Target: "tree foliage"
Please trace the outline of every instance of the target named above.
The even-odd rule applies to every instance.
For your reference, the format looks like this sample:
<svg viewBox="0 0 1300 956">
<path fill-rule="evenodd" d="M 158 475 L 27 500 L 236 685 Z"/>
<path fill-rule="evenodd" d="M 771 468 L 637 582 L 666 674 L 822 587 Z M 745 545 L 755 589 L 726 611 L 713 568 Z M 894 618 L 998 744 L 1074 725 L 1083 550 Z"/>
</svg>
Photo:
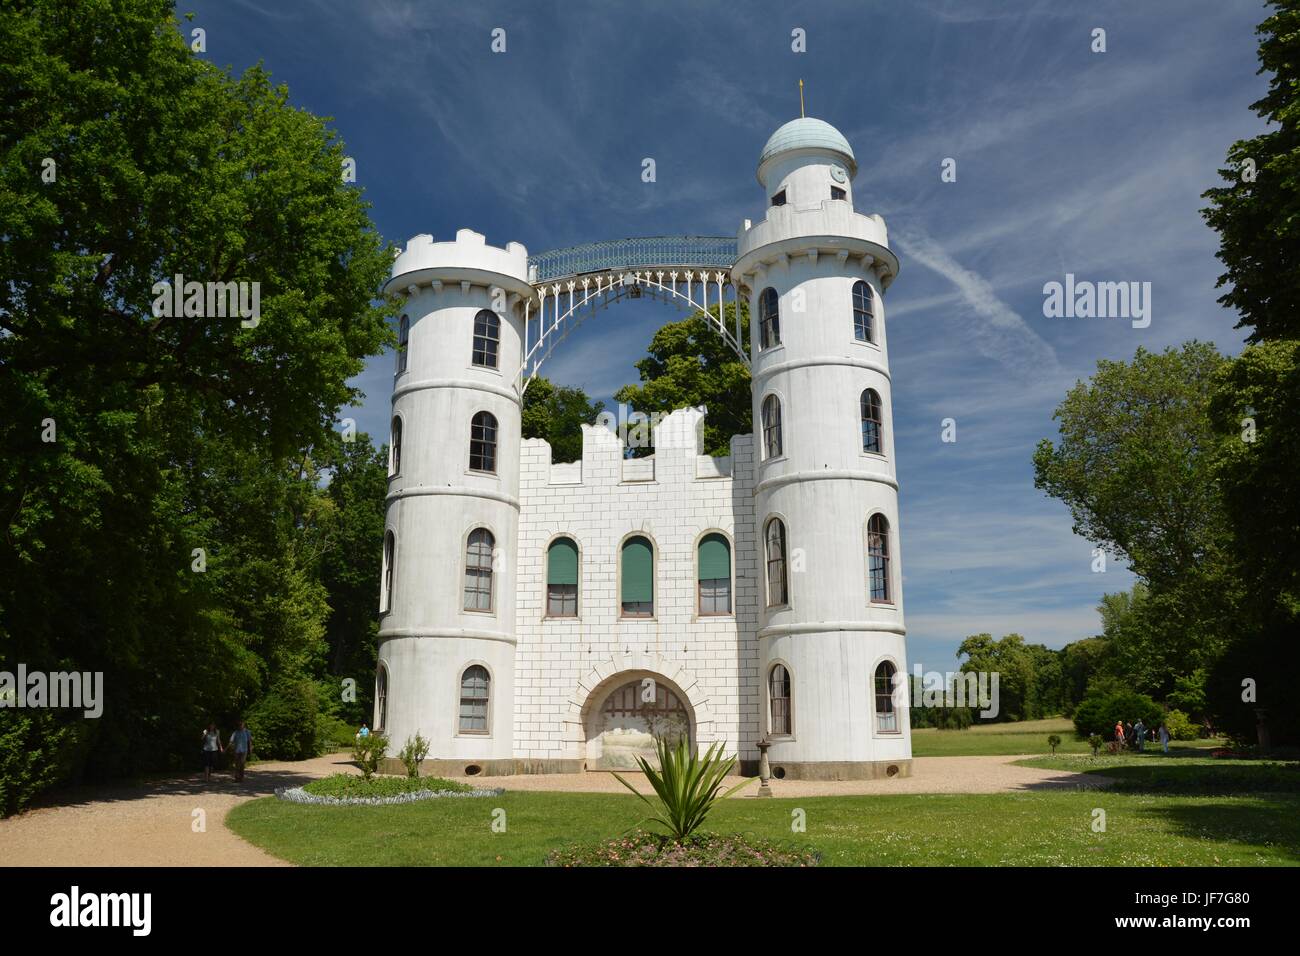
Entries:
<svg viewBox="0 0 1300 956">
<path fill-rule="evenodd" d="M 594 425 L 604 408 L 604 402 L 592 402 L 582 388 L 556 385 L 542 376 L 530 383 L 525 393 L 522 411 L 522 438 L 543 438 L 551 444 L 553 462 L 560 463 L 578 461 L 582 456 L 581 424 Z"/>
<path fill-rule="evenodd" d="M 676 409 L 693 406 L 707 406 L 708 412 L 704 429 L 704 453 L 716 456 L 729 455 L 731 436 L 749 434 L 753 431 L 750 371 L 730 348 L 720 333 L 701 312 L 686 319 L 665 325 L 656 332 L 650 344 L 647 357 L 636 363 L 642 384 L 624 386 L 613 397 L 640 412 L 665 414 Z M 749 315 L 746 303 L 740 303 L 742 342 L 748 342 Z M 735 328 L 735 305 L 728 303 L 723 310 L 724 322 L 730 330 Z M 715 317 L 719 314 L 716 305 L 708 311 Z"/>
<path fill-rule="evenodd" d="M 259 67 L 234 77 L 190 53 L 167 0 L 20 0 L 0 7 L 0 208 L 5 234 L 0 246 L 0 428 L 0 658 L 44 670 L 103 671 L 106 703 L 98 721 L 60 712 L 58 719 L 82 734 L 85 758 L 68 772 L 105 775 L 194 759 L 195 731 L 214 717 L 228 721 L 281 681 L 293 681 L 322 665 L 328 603 L 319 575 L 325 510 L 315 452 L 331 445 L 337 411 L 362 397 L 348 382 L 393 337 L 386 322 L 394 307 L 374 298 L 391 265 L 391 253 L 372 227 L 360 191 L 341 182 L 342 144 L 322 120 L 296 107 Z M 239 315 L 170 315 L 155 307 L 156 282 L 258 282 L 261 315 L 246 324 Z"/>
</svg>

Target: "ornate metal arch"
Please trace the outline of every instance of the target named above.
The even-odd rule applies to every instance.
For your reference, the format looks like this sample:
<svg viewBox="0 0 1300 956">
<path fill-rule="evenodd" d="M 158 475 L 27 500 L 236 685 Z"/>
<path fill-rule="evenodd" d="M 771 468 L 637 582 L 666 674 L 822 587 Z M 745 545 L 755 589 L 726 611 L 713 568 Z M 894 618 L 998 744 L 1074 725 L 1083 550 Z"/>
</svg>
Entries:
<svg viewBox="0 0 1300 956">
<path fill-rule="evenodd" d="M 522 395 L 556 347 L 590 316 L 616 302 L 646 294 L 680 304 L 705 315 L 710 326 L 720 333 L 726 343 L 748 369 L 750 362 L 744 347 L 741 325 L 739 290 L 732 284 L 729 269 L 685 268 L 666 266 L 634 270 L 605 270 L 534 284 L 538 299 L 537 312 L 532 313 L 532 302 L 525 304 L 525 334 L 520 389 Z M 725 318 L 726 291 L 729 287 L 735 316 L 734 329 L 727 328 Z M 708 312 L 711 304 L 718 307 L 716 316 Z"/>
</svg>

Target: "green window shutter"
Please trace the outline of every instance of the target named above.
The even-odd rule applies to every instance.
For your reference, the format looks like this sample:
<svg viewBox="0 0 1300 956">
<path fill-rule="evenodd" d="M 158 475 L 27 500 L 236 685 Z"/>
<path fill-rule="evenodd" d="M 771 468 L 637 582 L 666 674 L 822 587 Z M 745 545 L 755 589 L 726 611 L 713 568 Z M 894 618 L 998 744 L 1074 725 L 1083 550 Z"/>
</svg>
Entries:
<svg viewBox="0 0 1300 956">
<path fill-rule="evenodd" d="M 624 543 L 622 550 L 622 602 L 653 602 L 653 555 L 649 542 L 643 538 L 633 538 Z"/>
<path fill-rule="evenodd" d="M 730 579 L 730 552 L 726 538 L 720 534 L 713 533 L 704 537 L 699 546 L 698 564 L 699 568 L 698 573 L 699 580 Z"/>
<path fill-rule="evenodd" d="M 548 568 L 547 583 L 557 585 L 576 585 L 578 581 L 578 551 L 574 542 L 566 537 L 553 541 L 548 550 Z"/>
</svg>

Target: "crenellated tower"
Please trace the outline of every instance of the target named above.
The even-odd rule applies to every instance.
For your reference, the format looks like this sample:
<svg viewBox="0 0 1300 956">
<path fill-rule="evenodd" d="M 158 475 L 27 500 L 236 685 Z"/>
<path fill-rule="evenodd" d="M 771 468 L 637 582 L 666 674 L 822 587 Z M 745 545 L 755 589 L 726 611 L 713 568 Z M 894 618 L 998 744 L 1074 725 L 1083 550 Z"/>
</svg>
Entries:
<svg viewBox="0 0 1300 956">
<path fill-rule="evenodd" d="M 511 771 L 513 748 L 521 405 L 518 388 L 525 320 L 524 305 L 532 299 L 526 248 L 514 242 L 501 249 L 487 245 L 484 236 L 463 228 L 452 242 L 434 242 L 432 235 L 415 236 L 397 258 L 385 290 L 405 296 L 392 400 L 389 480 L 381 594 L 375 725 L 390 733 L 390 758 L 417 732 L 432 742 L 426 771 L 462 773 L 468 765 L 484 773 Z"/>
</svg>

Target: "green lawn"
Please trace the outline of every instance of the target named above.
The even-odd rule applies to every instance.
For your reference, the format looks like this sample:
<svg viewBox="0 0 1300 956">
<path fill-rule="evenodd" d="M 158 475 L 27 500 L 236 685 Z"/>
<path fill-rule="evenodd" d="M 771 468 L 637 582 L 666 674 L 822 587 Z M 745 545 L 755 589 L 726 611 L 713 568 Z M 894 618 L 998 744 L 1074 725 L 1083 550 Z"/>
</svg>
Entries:
<svg viewBox="0 0 1300 956">
<path fill-rule="evenodd" d="M 1011 794 L 871 796 L 725 801 L 706 824 L 716 832 L 739 832 L 811 846 L 823 853 L 823 865 L 1300 865 L 1300 794 L 1205 796 L 1046 790 Z M 264 798 L 235 807 L 226 822 L 236 833 L 282 858 L 302 865 L 539 865 L 552 847 L 613 837 L 642 820 L 641 805 L 631 795 L 516 792 L 494 798 L 440 799 L 394 807 L 310 807 Z M 806 834 L 791 834 L 792 813 L 797 809 L 806 813 Z M 1107 832 L 1092 832 L 1094 807 L 1107 811 Z M 505 810 L 506 832 L 493 832 L 494 809 Z"/>
<path fill-rule="evenodd" d="M 1072 754 L 1089 754 L 1091 749 L 1086 740 L 1077 740 L 1072 720 L 1060 717 L 1032 721 L 978 725 L 961 731 L 918 728 L 912 731 L 913 756 L 1050 755 L 1047 738 L 1054 733 L 1063 739 L 1057 753 Z M 1223 745 L 1219 738 L 1177 743 L 1179 748 L 1204 749 Z"/>
<path fill-rule="evenodd" d="M 1300 763 L 1271 760 L 1216 759 L 1190 749 L 1170 752 L 1167 756 L 1158 749 L 1140 754 L 1063 755 L 1038 757 L 1017 761 L 1018 765 L 1099 775 L 1113 781 L 1112 791 L 1119 793 L 1141 793 L 1158 795 L 1179 794 L 1206 796 L 1221 795 L 1300 794 Z"/>
</svg>

